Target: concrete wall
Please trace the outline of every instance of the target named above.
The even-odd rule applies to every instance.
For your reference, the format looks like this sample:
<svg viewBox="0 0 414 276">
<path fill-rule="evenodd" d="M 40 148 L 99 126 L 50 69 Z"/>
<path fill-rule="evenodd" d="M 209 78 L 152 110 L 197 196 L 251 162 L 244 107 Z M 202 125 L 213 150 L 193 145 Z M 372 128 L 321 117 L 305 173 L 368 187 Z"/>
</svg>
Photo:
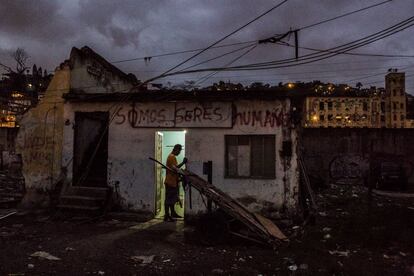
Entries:
<svg viewBox="0 0 414 276">
<path fill-rule="evenodd" d="M 201 128 L 186 128 L 185 154 L 189 159 L 188 168 L 198 174 L 202 175 L 202 163 L 211 160 L 213 164 L 213 183 L 234 197 L 241 199 L 252 210 L 260 211 L 278 209 L 285 207 L 292 212 L 296 209 L 298 186 L 298 175 L 296 155 L 296 131 L 291 128 L 287 119 L 290 108 L 289 100 L 283 101 L 241 101 L 233 103 L 239 113 L 233 114 L 234 125 L 224 128 Z M 131 103 L 124 103 L 109 128 L 109 136 L 108 185 L 112 186 L 118 181 L 124 208 L 154 212 L 155 192 L 154 163 L 147 159 L 155 155 L 155 131 L 172 130 L 185 130 L 181 127 L 164 128 L 160 127 L 137 127 L 135 119 L 133 124 L 127 114 L 131 107 Z M 276 179 L 233 179 L 224 177 L 225 139 L 226 134 L 275 134 L 276 156 L 275 166 L 276 174 Z M 64 128 L 63 159 L 63 164 L 70 163 L 73 153 L 74 125 L 74 112 L 79 111 L 87 112 L 100 111 L 108 111 L 113 103 L 100 104 L 96 103 L 66 103 L 63 117 L 71 123 Z M 189 208 L 189 198 L 186 199 L 186 214 L 194 214 L 205 210 L 202 198 L 194 189 L 192 195 L 192 209 Z M 280 153 L 283 141 L 293 141 L 293 156 L 288 158 L 283 158 Z M 262 120 L 248 120 L 242 114 L 250 114 L 254 111 L 261 111 L 263 115 Z M 279 119 L 267 120 L 264 115 L 267 111 L 279 114 Z M 163 103 L 140 103 L 140 108 L 144 109 L 148 106 L 152 107 Z M 69 166 L 69 178 L 72 178 L 72 168 Z M 166 114 L 171 113 L 167 106 Z"/>
<path fill-rule="evenodd" d="M 70 69 L 68 65 L 62 65 L 61 68 L 57 69 L 54 76 L 47 89 L 44 97 L 35 108 L 30 109 L 23 117 L 20 122 L 20 127 L 16 141 L 16 152 L 21 154 L 23 163 L 23 175 L 25 179 L 26 189 L 50 190 L 61 171 L 63 126 L 64 126 L 63 113 L 63 103 L 62 94 L 69 92 L 70 74 Z"/>
<path fill-rule="evenodd" d="M 414 129 L 330 129 L 322 128 L 320 129 L 304 129 L 301 141 L 301 146 L 304 158 L 311 175 L 324 178 L 326 182 L 361 183 L 368 174 L 370 159 L 377 160 L 387 160 L 399 162 L 403 162 L 407 173 L 410 189 L 413 189 L 414 183 Z"/>
<path fill-rule="evenodd" d="M 128 92 L 134 86 L 126 74 L 120 71 L 94 52 L 89 47 L 84 47 L 80 49 L 73 48 L 70 55 L 71 69 L 71 89 L 82 91 L 86 93 L 105 93 Z"/>
</svg>

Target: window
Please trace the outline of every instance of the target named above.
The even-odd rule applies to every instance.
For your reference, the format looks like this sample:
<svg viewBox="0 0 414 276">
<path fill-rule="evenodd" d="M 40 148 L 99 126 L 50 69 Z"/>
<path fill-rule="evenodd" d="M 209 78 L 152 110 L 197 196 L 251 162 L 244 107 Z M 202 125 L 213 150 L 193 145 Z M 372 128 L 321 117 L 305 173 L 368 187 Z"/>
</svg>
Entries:
<svg viewBox="0 0 414 276">
<path fill-rule="evenodd" d="M 393 89 L 393 96 L 396 96 L 397 92 L 396 93 L 396 89 Z"/>
<path fill-rule="evenodd" d="M 276 157 L 275 142 L 275 135 L 226 135 L 225 138 L 226 151 L 225 156 L 225 176 L 231 178 L 266 178 L 271 179 L 275 178 L 275 161 Z"/>
<path fill-rule="evenodd" d="M 363 111 L 368 111 L 368 103 L 367 102 L 363 102 Z"/>
<path fill-rule="evenodd" d="M 400 103 L 400 108 L 403 109 L 404 109 L 404 103 Z"/>
<path fill-rule="evenodd" d="M 328 103 L 328 110 L 332 110 L 333 104 L 330 100 Z"/>
<path fill-rule="evenodd" d="M 324 102 L 320 102 L 319 105 L 319 110 L 324 110 Z"/>
<path fill-rule="evenodd" d="M 330 114 L 328 116 L 328 121 L 332 121 L 333 120 L 333 116 L 334 115 Z"/>
<path fill-rule="evenodd" d="M 381 115 L 381 122 L 385 122 L 385 116 L 383 115 Z"/>
<path fill-rule="evenodd" d="M 385 112 L 385 102 L 381 102 L 381 112 Z"/>
<path fill-rule="evenodd" d="M 324 115 L 320 115 L 319 117 L 320 121 L 324 121 L 325 118 Z"/>
</svg>

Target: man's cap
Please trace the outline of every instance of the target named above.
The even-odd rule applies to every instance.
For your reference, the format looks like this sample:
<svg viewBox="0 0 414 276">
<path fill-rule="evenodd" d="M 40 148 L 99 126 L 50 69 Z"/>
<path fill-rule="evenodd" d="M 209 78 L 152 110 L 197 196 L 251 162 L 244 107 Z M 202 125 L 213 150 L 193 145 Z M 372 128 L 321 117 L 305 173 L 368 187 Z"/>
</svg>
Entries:
<svg viewBox="0 0 414 276">
<path fill-rule="evenodd" d="M 174 146 L 174 150 L 182 150 L 182 145 L 181 144 L 177 144 Z"/>
</svg>

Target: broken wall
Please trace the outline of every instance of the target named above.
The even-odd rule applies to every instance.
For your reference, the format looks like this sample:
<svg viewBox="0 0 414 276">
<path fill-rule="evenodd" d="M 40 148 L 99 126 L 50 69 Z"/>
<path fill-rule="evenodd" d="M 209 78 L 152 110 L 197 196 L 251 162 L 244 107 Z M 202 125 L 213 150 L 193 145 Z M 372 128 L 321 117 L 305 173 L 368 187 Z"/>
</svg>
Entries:
<svg viewBox="0 0 414 276">
<path fill-rule="evenodd" d="M 63 103 L 62 94 L 69 92 L 70 84 L 70 69 L 68 65 L 64 64 L 54 72 L 55 74 L 48 87 L 43 98 L 36 107 L 30 109 L 23 117 L 20 122 L 20 127 L 16 141 L 16 153 L 21 154 L 23 165 L 22 170 L 27 190 L 33 189 L 46 191 L 52 189 L 54 181 L 57 179 L 61 171 L 63 126 L 64 126 L 63 113 Z"/>
<path fill-rule="evenodd" d="M 93 50 L 86 46 L 80 49 L 76 48 L 73 48 L 70 55 L 71 71 L 71 79 L 70 84 L 72 90 L 82 91 L 82 93 L 123 93 L 128 92 L 133 86 L 134 81 L 133 77 L 124 73 L 97 54 Z"/>
</svg>

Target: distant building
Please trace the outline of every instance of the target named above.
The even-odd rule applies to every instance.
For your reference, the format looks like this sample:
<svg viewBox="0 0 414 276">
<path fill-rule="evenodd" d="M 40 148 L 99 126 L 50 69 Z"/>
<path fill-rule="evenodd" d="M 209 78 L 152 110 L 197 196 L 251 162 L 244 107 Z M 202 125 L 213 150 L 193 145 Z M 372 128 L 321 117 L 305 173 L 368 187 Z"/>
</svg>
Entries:
<svg viewBox="0 0 414 276">
<path fill-rule="evenodd" d="M 385 98 L 386 128 L 401 128 L 405 127 L 406 113 L 406 104 L 407 100 L 405 92 L 405 73 L 395 71 L 388 73 L 385 77 L 385 83 L 386 93 Z"/>
<path fill-rule="evenodd" d="M 405 91 L 405 73 L 394 70 L 385 76 L 385 90 L 373 88 L 368 91 L 363 95 L 359 94 L 343 95 L 328 94 L 319 96 L 309 96 L 305 99 L 303 118 L 303 126 L 310 128 L 324 127 L 353 128 L 399 128 L 414 127 L 414 120 L 407 120 L 407 97 Z"/>
</svg>

